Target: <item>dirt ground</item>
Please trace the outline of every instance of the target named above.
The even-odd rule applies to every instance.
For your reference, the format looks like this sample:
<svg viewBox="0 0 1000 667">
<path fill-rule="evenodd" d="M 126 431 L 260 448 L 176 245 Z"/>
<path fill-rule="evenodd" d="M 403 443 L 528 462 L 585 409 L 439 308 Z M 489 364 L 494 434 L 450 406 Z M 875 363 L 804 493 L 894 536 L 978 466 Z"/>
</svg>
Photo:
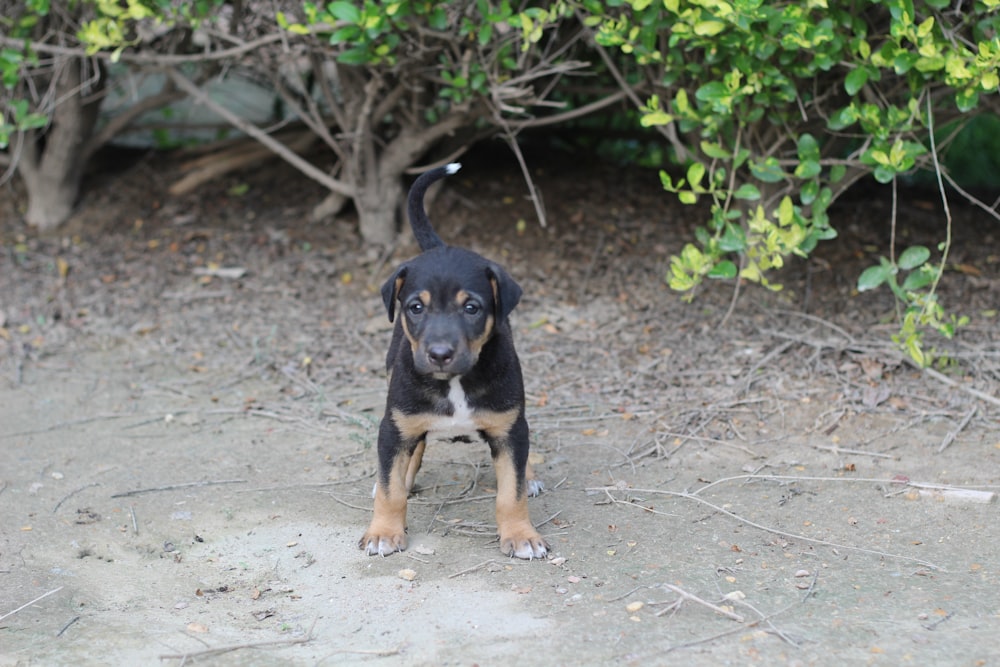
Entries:
<svg viewBox="0 0 1000 667">
<path fill-rule="evenodd" d="M 891 342 L 893 308 L 887 294 L 852 292 L 858 274 L 888 248 L 890 195 L 874 190 L 833 212 L 842 237 L 783 270 L 781 293 L 746 286 L 724 326 L 733 286 L 709 284 L 689 306 L 663 284 L 669 256 L 691 237 L 696 211 L 675 207 L 652 174 L 554 161 L 536 169 L 550 221 L 539 229 L 514 160 L 471 156 L 432 206 L 440 235 L 501 261 L 526 291 L 513 322 L 527 383 L 533 458 L 547 491 L 530 502 L 531 515 L 553 548 L 548 560 L 527 562 L 502 557 L 495 542 L 492 506 L 495 480 L 485 448 L 432 443 L 409 508 L 410 550 L 385 558 L 365 556 L 356 546 L 370 516 L 376 427 L 384 402 L 383 360 L 390 330 L 377 290 L 393 266 L 416 252 L 408 236 L 389 254 L 360 246 L 349 218 L 310 224 L 306 212 L 322 193 L 278 165 L 230 178 L 183 200 L 165 196 L 178 165 L 146 155 L 129 164 L 126 175 L 93 178 L 77 217 L 58 235 L 39 239 L 19 223 L 20 194 L 8 185 L 0 199 L 0 665 L 338 665 L 504 665 L 528 661 L 554 665 L 1000 665 L 1000 533 L 993 493 L 1000 489 L 1000 250 L 997 222 L 958 206 L 953 267 L 942 285 L 944 301 L 972 318 L 954 341 L 934 341 L 951 361 L 928 374 L 902 361 Z M 940 214 L 932 196 L 909 192 L 900 211 L 911 238 L 937 243 Z"/>
</svg>

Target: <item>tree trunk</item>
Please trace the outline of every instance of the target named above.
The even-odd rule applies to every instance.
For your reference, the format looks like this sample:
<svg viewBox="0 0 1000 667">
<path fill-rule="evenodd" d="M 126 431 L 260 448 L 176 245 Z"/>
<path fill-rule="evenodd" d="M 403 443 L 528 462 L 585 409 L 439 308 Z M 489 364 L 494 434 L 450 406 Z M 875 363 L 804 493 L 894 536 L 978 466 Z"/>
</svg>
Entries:
<svg viewBox="0 0 1000 667">
<path fill-rule="evenodd" d="M 379 170 L 380 174 L 372 176 L 376 183 L 366 183 L 363 194 L 354 200 L 359 218 L 359 231 L 363 240 L 370 244 L 389 245 L 395 240 L 398 229 L 398 213 L 401 209 L 404 194 L 402 184 L 402 169 L 398 173 L 386 174 Z"/>
<path fill-rule="evenodd" d="M 43 231 L 55 230 L 70 216 L 79 194 L 85 165 L 91 152 L 89 142 L 96 124 L 103 96 L 97 94 L 104 84 L 102 71 L 96 73 L 96 81 L 89 86 L 85 96 L 81 71 L 88 64 L 84 60 L 73 59 L 63 62 L 56 74 L 55 99 L 64 101 L 53 109 L 51 125 L 45 130 L 33 131 L 28 135 L 24 151 L 16 167 L 25 184 L 28 197 L 28 208 L 25 218 L 27 223 Z"/>
<path fill-rule="evenodd" d="M 386 245 L 394 241 L 398 230 L 398 213 L 403 210 L 404 196 L 402 181 L 405 170 L 430 149 L 442 138 L 458 129 L 473 116 L 467 112 L 452 114 L 440 120 L 437 124 L 427 127 L 407 126 L 388 144 L 378 157 L 377 167 L 358 188 L 360 194 L 353 199 L 359 215 L 359 232 L 366 243 Z M 355 160 L 362 160 L 363 156 L 353 156 Z"/>
</svg>

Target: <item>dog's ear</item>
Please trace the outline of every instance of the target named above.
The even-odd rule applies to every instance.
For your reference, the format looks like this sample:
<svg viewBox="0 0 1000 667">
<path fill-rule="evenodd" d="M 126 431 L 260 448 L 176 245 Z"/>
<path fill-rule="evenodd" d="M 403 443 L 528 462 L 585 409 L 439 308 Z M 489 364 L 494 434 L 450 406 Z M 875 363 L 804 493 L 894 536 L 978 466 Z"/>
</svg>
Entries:
<svg viewBox="0 0 1000 667">
<path fill-rule="evenodd" d="M 381 289 L 382 298 L 387 312 L 389 321 L 394 322 L 395 308 L 399 293 L 404 283 L 407 270 L 405 265 L 399 268 L 383 285 Z"/>
<path fill-rule="evenodd" d="M 499 322 L 505 320 L 518 303 L 522 294 L 522 289 L 504 269 L 497 265 L 491 263 L 486 270 L 487 276 L 491 283 L 494 295 L 495 319 Z"/>
</svg>

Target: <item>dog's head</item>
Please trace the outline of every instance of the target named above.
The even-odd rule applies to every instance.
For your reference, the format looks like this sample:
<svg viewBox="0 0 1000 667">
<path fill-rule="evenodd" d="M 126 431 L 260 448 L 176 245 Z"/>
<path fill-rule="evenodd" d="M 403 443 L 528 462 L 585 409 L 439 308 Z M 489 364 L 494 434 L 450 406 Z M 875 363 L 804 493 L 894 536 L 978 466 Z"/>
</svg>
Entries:
<svg viewBox="0 0 1000 667">
<path fill-rule="evenodd" d="M 425 253 L 401 265 L 382 287 L 382 296 L 390 321 L 394 321 L 398 303 L 402 329 L 410 344 L 417 372 L 443 379 L 465 374 L 474 366 L 484 345 L 490 340 L 498 323 L 503 323 L 519 301 L 522 293 L 520 286 L 498 265 L 470 251 L 446 246 Z"/>
</svg>

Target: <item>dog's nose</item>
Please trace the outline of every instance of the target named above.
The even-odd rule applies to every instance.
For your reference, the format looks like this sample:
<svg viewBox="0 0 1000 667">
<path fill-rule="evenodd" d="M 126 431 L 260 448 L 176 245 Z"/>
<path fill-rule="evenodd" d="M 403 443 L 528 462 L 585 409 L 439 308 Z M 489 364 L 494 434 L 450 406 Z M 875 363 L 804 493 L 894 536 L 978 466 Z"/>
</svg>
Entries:
<svg viewBox="0 0 1000 667">
<path fill-rule="evenodd" d="M 428 347 L 427 354 L 430 361 L 442 368 L 453 360 L 455 352 L 454 347 L 448 344 L 434 344 Z"/>
</svg>

